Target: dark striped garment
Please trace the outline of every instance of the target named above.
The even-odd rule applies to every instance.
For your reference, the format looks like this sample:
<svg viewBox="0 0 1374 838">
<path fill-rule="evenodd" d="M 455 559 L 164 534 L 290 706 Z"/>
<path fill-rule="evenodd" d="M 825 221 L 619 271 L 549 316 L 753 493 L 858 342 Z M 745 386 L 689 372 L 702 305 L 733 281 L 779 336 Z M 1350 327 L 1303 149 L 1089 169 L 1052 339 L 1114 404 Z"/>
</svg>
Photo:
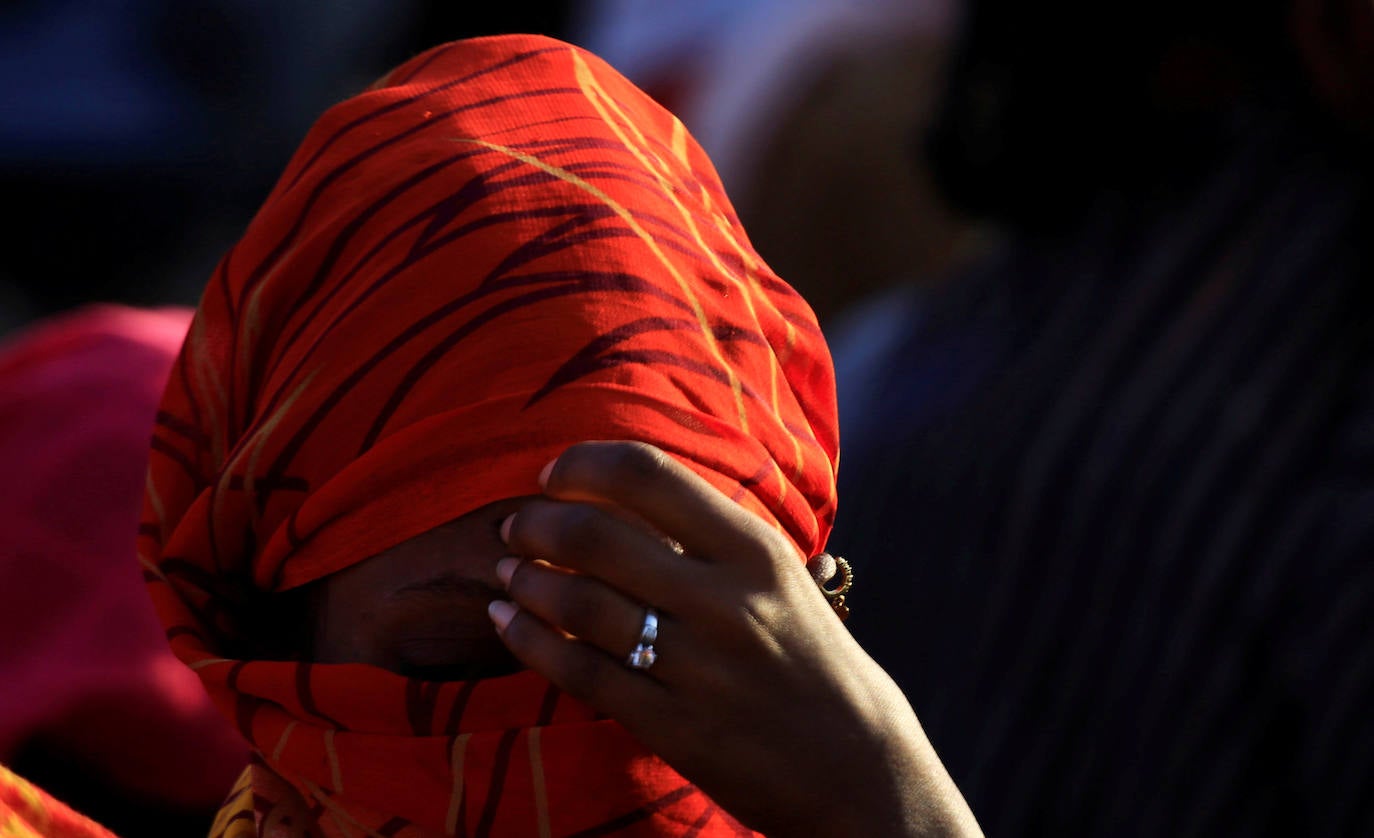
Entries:
<svg viewBox="0 0 1374 838">
<path fill-rule="evenodd" d="M 930 736 L 990 835 L 1374 835 L 1374 316 L 1368 177 L 1304 133 L 1251 124 L 1237 150 L 1185 199 L 1153 202 L 1107 198 L 1075 234 L 1056 241 L 1013 240 L 986 264 L 932 297 L 888 300 L 837 349 L 845 439 L 839 520 L 832 546 L 856 564 L 853 632 L 907 691 Z"/>
</svg>

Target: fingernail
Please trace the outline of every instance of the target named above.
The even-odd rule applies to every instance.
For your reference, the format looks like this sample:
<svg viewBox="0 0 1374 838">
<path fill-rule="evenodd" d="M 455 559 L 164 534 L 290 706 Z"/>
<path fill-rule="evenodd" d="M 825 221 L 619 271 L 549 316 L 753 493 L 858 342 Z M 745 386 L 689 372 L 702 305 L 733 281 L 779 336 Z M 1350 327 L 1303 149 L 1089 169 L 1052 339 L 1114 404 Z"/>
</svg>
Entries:
<svg viewBox="0 0 1374 838">
<path fill-rule="evenodd" d="M 499 528 L 500 537 L 503 543 L 509 543 L 514 518 L 516 514 L 511 514 L 502 521 Z"/>
<path fill-rule="evenodd" d="M 538 476 L 538 483 L 541 489 L 547 489 L 547 484 L 552 471 L 557 462 L 557 457 L 543 467 Z"/>
<path fill-rule="evenodd" d="M 488 606 L 488 614 L 499 632 L 504 632 L 519 609 L 513 602 L 501 600 L 492 600 Z"/>
<path fill-rule="evenodd" d="M 509 589 L 512 577 L 522 560 L 515 557 L 506 557 L 499 560 L 495 567 L 495 571 L 497 576 L 505 587 Z"/>
</svg>

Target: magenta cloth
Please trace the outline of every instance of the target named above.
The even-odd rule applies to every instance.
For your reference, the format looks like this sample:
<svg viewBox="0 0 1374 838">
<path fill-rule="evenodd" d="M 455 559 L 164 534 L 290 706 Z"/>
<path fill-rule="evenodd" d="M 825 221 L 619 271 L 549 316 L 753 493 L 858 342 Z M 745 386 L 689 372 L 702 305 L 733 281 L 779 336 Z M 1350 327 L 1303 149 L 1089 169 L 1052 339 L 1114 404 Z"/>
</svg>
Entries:
<svg viewBox="0 0 1374 838">
<path fill-rule="evenodd" d="M 38 738 L 75 755 L 117 785 L 147 798 L 185 806 L 216 805 L 246 760 L 246 746 L 212 706 L 197 678 L 172 656 L 133 559 L 153 418 L 171 365 L 187 329 L 191 312 L 183 309 L 140 310 L 104 304 L 54 318 L 0 341 L 0 460 L 7 470 L 0 484 L 0 750 L 0 762 L 12 759 L 23 744 Z"/>
</svg>

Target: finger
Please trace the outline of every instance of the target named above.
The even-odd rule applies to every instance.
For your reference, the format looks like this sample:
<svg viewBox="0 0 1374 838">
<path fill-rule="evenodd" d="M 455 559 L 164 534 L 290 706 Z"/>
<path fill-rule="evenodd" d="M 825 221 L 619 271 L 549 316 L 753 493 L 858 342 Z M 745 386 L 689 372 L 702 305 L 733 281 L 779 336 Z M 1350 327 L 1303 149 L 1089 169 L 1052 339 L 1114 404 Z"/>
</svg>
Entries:
<svg viewBox="0 0 1374 838">
<path fill-rule="evenodd" d="M 536 615 L 550 625 L 600 649 L 612 657 L 624 661 L 639 644 L 646 621 L 646 607 L 593 578 L 561 570 L 536 561 L 527 561 L 516 558 L 506 558 L 497 563 L 497 571 L 512 599 L 523 609 Z M 655 664 L 652 675 L 662 678 L 666 671 Z M 670 619 L 665 615 L 658 615 L 660 631 Z"/>
<path fill-rule="evenodd" d="M 684 593 L 706 584 L 700 577 L 701 563 L 679 556 L 661 539 L 603 509 L 580 503 L 565 503 L 536 499 L 526 503 L 520 511 L 502 523 L 501 533 L 513 553 L 528 558 L 539 559 L 598 578 L 639 602 L 671 611 L 681 604 Z"/>
<path fill-rule="evenodd" d="M 669 695 L 659 682 L 625 666 L 601 651 L 577 639 L 566 637 L 531 613 L 510 602 L 498 600 L 491 603 L 488 610 L 499 636 L 511 652 L 525 665 L 547 678 L 562 690 L 602 713 L 627 723 L 640 723 L 655 716 Z"/>
<path fill-rule="evenodd" d="M 680 544 L 691 554 L 710 560 L 745 560 L 757 556 L 796 556 L 797 552 L 791 542 L 769 524 L 730 499 L 705 480 L 657 448 L 642 442 L 585 442 L 569 448 L 541 474 L 547 494 L 554 498 L 613 504 L 631 511 Z"/>
</svg>

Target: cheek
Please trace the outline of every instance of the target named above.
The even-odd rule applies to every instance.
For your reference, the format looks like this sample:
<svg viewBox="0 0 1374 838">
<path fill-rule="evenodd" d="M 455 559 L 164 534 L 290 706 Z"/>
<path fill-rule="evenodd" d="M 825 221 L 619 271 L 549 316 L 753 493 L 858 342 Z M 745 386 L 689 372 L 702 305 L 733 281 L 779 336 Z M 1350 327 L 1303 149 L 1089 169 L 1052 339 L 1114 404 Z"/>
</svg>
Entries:
<svg viewBox="0 0 1374 838">
<path fill-rule="evenodd" d="M 312 598 L 310 644 L 310 660 L 322 663 L 377 663 L 378 650 L 376 621 L 359 586 L 349 585 L 347 577 L 325 577 L 318 583 L 319 589 Z"/>
<path fill-rule="evenodd" d="M 395 669 L 444 667 L 488 660 L 504 649 L 487 614 L 487 606 L 493 595 L 475 593 L 471 595 L 446 596 L 431 602 L 416 602 L 389 609 L 374 625 L 367 638 L 377 653 L 380 664 Z"/>
</svg>

